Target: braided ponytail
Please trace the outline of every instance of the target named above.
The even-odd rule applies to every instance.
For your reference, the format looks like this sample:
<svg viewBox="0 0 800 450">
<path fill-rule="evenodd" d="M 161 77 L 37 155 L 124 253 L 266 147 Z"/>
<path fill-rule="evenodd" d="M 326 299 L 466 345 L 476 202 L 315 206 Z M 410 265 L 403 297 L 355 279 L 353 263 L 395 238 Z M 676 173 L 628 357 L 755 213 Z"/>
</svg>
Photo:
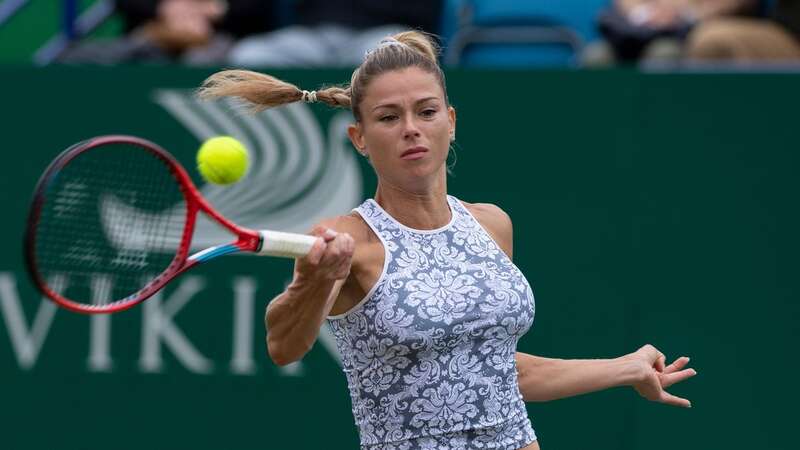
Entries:
<svg viewBox="0 0 800 450">
<path fill-rule="evenodd" d="M 244 101 L 249 111 L 255 113 L 271 108 L 299 101 L 320 101 L 334 107 L 350 108 L 350 98 L 349 89 L 338 87 L 331 87 L 313 92 L 303 91 L 295 85 L 266 74 L 245 70 L 225 70 L 214 74 L 205 80 L 197 92 L 199 99 L 210 100 L 226 97 L 233 97 Z"/>
<path fill-rule="evenodd" d="M 350 86 L 340 87 L 334 86 L 311 92 L 302 90 L 293 84 L 278 79 L 269 75 L 247 70 L 227 70 L 216 73 L 207 78 L 197 92 L 199 98 L 209 100 L 224 97 L 233 97 L 244 101 L 248 109 L 253 113 L 299 101 L 313 102 L 320 101 L 332 107 L 352 108 L 356 121 L 361 121 L 359 106 L 367 87 L 374 78 L 386 72 L 413 67 L 417 67 L 435 75 L 444 93 L 445 102 L 449 103 L 447 96 L 444 74 L 438 63 L 439 48 L 431 35 L 417 31 L 407 31 L 396 34 L 385 39 L 373 51 L 369 52 L 364 61 L 352 74 Z"/>
</svg>

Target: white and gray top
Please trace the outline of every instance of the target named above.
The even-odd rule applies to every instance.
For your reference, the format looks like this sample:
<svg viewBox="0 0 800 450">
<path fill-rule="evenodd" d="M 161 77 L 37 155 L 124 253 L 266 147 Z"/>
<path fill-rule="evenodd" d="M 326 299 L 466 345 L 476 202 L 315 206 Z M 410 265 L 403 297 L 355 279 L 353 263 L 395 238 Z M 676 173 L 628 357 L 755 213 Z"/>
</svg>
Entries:
<svg viewBox="0 0 800 450">
<path fill-rule="evenodd" d="M 489 449 L 518 450 L 536 439 L 518 385 L 515 358 L 517 342 L 532 325 L 535 307 L 532 289 L 521 272 L 458 199 L 448 196 L 452 219 L 446 226 L 433 230 L 417 230 L 402 225 L 370 198 L 355 209 L 383 242 L 385 253 L 384 267 L 378 281 L 359 304 L 346 313 L 328 317 L 343 362 L 362 450 L 427 449 Z"/>
</svg>

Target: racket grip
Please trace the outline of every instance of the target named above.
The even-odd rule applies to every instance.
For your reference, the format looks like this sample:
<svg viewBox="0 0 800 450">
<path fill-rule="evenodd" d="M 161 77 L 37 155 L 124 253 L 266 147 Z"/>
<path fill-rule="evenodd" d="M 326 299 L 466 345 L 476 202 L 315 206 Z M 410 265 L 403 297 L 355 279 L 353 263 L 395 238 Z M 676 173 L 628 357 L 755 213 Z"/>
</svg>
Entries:
<svg viewBox="0 0 800 450">
<path fill-rule="evenodd" d="M 259 233 L 262 240 L 261 247 L 257 254 L 262 255 L 295 258 L 306 256 L 315 242 L 318 238 L 314 236 L 268 230 L 260 230 Z"/>
</svg>

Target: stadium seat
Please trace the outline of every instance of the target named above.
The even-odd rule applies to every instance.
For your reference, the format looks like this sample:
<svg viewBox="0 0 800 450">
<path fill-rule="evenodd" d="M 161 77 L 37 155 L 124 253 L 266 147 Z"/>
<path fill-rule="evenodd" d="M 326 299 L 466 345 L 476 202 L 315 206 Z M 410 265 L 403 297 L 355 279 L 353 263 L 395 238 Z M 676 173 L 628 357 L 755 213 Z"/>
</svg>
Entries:
<svg viewBox="0 0 800 450">
<path fill-rule="evenodd" d="M 610 0 L 446 0 L 443 13 L 442 34 L 445 47 L 444 62 L 452 66 L 485 67 L 534 67 L 571 66 L 576 64 L 577 57 L 585 43 L 595 39 L 597 35 L 595 19 L 600 9 L 608 4 Z"/>
<path fill-rule="evenodd" d="M 759 3 L 759 11 L 758 11 L 761 16 L 768 16 L 772 11 L 776 4 L 776 0 L 760 0 Z"/>
</svg>

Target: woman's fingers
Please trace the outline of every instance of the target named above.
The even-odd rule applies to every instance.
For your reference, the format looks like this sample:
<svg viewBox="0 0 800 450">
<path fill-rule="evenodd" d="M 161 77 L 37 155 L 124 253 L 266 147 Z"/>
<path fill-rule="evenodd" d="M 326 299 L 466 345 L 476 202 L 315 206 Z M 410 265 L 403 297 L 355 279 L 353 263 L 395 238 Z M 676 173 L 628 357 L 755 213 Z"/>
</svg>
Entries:
<svg viewBox="0 0 800 450">
<path fill-rule="evenodd" d="M 330 248 L 322 259 L 331 267 L 334 278 L 339 279 L 343 279 L 349 274 L 354 248 L 354 241 L 350 235 L 346 233 L 337 233 L 332 241 L 328 243 Z"/>
<path fill-rule="evenodd" d="M 654 365 L 655 369 L 659 372 L 664 372 L 665 368 L 665 363 L 666 359 L 663 353 L 659 353 Z"/>
<path fill-rule="evenodd" d="M 304 267 L 300 270 L 309 273 L 313 272 L 315 277 L 326 279 L 343 279 L 349 274 L 352 258 L 355 248 L 354 240 L 348 233 L 339 233 L 332 229 L 319 225 L 311 230 L 310 235 L 318 237 L 307 256 L 301 259 Z"/>
<path fill-rule="evenodd" d="M 646 344 L 637 351 L 637 353 L 644 357 L 653 368 L 659 372 L 663 372 L 665 368 L 665 362 L 666 360 L 664 354 L 651 344 Z"/>
<path fill-rule="evenodd" d="M 308 254 L 304 257 L 313 265 L 317 265 L 320 261 L 325 252 L 327 245 L 322 238 L 318 238 L 314 243 Z"/>
<path fill-rule="evenodd" d="M 665 365 L 666 361 L 665 355 L 653 346 L 648 344 L 641 348 L 637 353 L 644 359 L 647 364 L 650 364 L 653 371 L 643 382 L 635 386 L 636 390 L 645 398 L 674 406 L 691 408 L 691 402 L 687 399 L 675 396 L 665 391 L 664 389 L 674 384 L 678 383 L 696 375 L 696 370 L 689 368 L 687 369 L 683 368 L 689 363 L 689 358 L 684 356 L 679 358 L 668 366 Z"/>
<path fill-rule="evenodd" d="M 660 379 L 662 388 L 666 388 L 672 385 L 685 380 L 691 377 L 696 375 L 698 373 L 693 369 L 687 369 L 677 372 L 661 374 Z"/>
<path fill-rule="evenodd" d="M 663 390 L 661 397 L 659 401 L 666 404 L 681 407 L 691 408 L 691 402 L 687 399 L 682 398 L 671 394 Z"/>
<path fill-rule="evenodd" d="M 674 362 L 665 368 L 664 373 L 670 373 L 675 372 L 682 369 L 690 360 L 690 358 L 683 356 L 674 361 Z"/>
<path fill-rule="evenodd" d="M 338 233 L 334 230 L 328 228 L 323 230 L 322 234 L 320 236 L 327 242 L 333 241 L 338 235 Z"/>
</svg>

